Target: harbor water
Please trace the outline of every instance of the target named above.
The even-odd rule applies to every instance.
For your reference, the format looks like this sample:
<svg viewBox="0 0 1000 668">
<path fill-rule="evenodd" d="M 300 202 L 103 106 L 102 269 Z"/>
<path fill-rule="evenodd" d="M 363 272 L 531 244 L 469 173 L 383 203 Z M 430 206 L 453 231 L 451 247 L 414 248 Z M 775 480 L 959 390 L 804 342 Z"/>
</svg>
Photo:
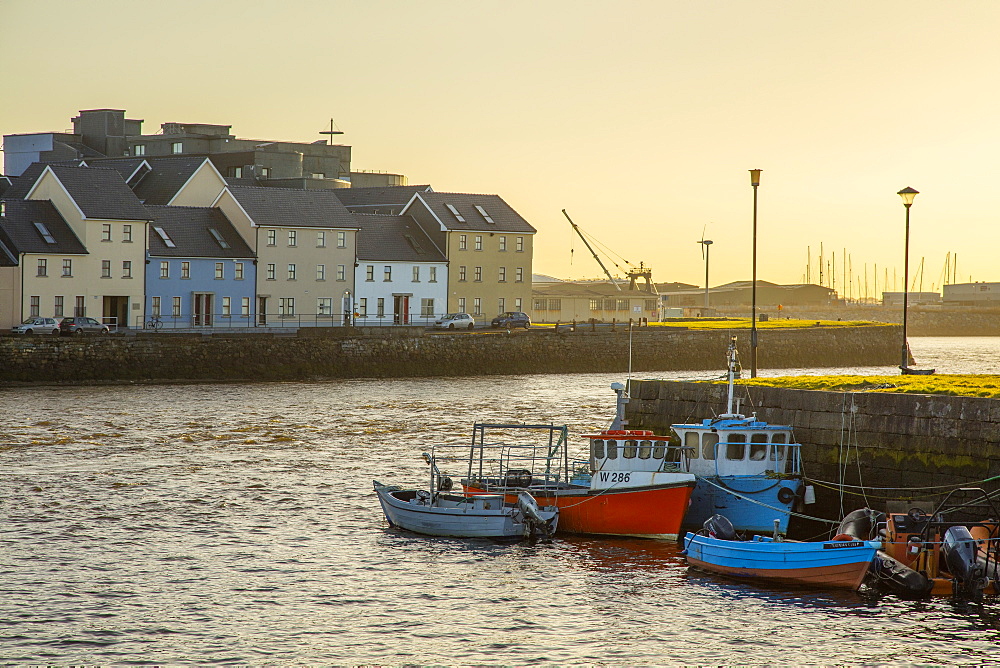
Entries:
<svg viewBox="0 0 1000 668">
<path fill-rule="evenodd" d="M 557 536 L 552 542 L 520 543 L 425 538 L 386 526 L 371 482 L 426 486 L 426 467 L 419 454 L 434 444 L 467 443 L 474 421 L 566 423 L 579 453 L 587 441 L 574 437 L 608 424 L 615 399 L 609 387 L 620 374 L 557 375 L 240 384 L 15 387 L 0 389 L 0 656 L 4 663 L 145 664 L 627 664 L 995 664 L 1000 656 L 1000 602 L 905 601 L 889 595 L 770 587 L 736 582 L 688 570 L 676 544 L 658 541 Z M 1000 373 L 1000 338 L 920 338 L 910 341 L 918 366 L 946 373 Z M 899 373 L 888 368 L 810 369 L 800 373 Z M 720 350 L 720 373 L 641 374 L 645 377 L 703 378 L 720 376 L 725 352 Z"/>
</svg>

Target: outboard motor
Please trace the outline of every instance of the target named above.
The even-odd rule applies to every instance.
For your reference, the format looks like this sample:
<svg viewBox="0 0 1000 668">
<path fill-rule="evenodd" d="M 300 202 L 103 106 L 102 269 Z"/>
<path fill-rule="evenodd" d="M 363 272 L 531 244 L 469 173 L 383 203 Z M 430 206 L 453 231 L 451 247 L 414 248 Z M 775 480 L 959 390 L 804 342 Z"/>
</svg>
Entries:
<svg viewBox="0 0 1000 668">
<path fill-rule="evenodd" d="M 723 540 L 734 540 L 736 536 L 736 532 L 730 520 L 722 515 L 718 514 L 714 514 L 703 523 L 703 529 L 708 536 L 717 538 Z"/>
<path fill-rule="evenodd" d="M 946 531 L 941 546 L 941 554 L 949 571 L 954 579 L 954 593 L 963 595 L 974 600 L 981 600 L 984 590 L 989 582 L 985 575 L 985 570 L 982 564 L 977 560 L 979 545 L 966 526 L 953 526 Z"/>
</svg>

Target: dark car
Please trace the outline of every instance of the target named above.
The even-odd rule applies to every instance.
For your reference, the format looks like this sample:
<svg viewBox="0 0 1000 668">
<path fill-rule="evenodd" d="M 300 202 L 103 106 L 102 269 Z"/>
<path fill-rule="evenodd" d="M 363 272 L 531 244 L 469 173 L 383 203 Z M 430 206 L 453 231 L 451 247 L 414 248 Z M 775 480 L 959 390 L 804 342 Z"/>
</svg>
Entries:
<svg viewBox="0 0 1000 668">
<path fill-rule="evenodd" d="M 93 318 L 82 316 L 64 317 L 59 325 L 60 331 L 63 335 L 68 335 L 88 333 L 101 334 L 109 334 L 110 328 L 106 325 L 101 323 Z"/>
<path fill-rule="evenodd" d="M 531 325 L 530 319 L 526 313 L 520 312 L 503 312 L 491 321 L 491 327 L 496 328 L 509 328 L 521 327 L 528 329 Z"/>
</svg>

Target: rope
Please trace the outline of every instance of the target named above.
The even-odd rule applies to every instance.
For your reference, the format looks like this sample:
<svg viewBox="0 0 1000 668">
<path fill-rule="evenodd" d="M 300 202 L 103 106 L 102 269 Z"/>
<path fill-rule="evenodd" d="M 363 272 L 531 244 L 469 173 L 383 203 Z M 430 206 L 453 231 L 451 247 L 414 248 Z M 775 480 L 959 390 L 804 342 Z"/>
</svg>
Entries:
<svg viewBox="0 0 1000 668">
<path fill-rule="evenodd" d="M 810 479 L 809 482 L 824 486 L 828 486 L 832 489 L 836 486 L 860 489 L 877 490 L 925 491 L 928 490 L 943 489 L 945 490 L 956 489 L 967 486 L 976 485 L 1000 479 L 1000 475 L 996 475 L 982 480 L 944 485 L 921 487 L 866 487 L 855 485 Z"/>
<path fill-rule="evenodd" d="M 707 478 L 700 476 L 696 476 L 699 480 L 713 486 L 741 499 L 761 506 L 771 510 L 792 516 L 833 525 L 839 525 L 840 521 L 831 520 L 810 516 L 785 509 L 774 507 L 757 500 L 729 490 L 722 486 L 713 482 Z"/>
</svg>

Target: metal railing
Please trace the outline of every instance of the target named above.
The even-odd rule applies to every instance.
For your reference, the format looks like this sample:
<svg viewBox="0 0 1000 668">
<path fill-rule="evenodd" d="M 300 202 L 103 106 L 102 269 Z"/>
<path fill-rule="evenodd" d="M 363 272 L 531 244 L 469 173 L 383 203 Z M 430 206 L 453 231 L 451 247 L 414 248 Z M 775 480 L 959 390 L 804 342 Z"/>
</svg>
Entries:
<svg viewBox="0 0 1000 668">
<path fill-rule="evenodd" d="M 360 327 L 388 327 L 409 326 L 433 328 L 436 321 L 447 314 L 442 313 L 430 315 L 411 315 L 404 317 L 398 314 L 370 315 L 343 313 L 298 313 L 292 314 L 276 312 L 241 314 L 226 313 L 136 316 L 133 325 L 137 330 L 160 331 L 266 330 L 355 326 Z M 476 328 L 489 327 L 491 316 L 474 316 Z"/>
</svg>

